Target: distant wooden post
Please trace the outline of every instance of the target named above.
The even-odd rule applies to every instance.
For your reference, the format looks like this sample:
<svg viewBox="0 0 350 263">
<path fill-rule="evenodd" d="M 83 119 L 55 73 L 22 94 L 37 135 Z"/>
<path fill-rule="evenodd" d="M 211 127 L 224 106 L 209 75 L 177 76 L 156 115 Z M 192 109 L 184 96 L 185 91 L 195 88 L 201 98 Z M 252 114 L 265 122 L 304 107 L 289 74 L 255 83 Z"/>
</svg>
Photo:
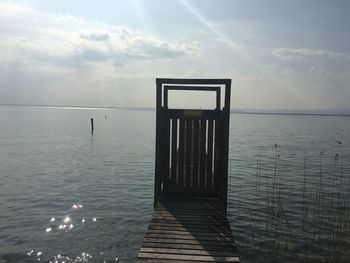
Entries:
<svg viewBox="0 0 350 263">
<path fill-rule="evenodd" d="M 92 117 L 91 119 L 91 133 L 95 132 L 94 131 L 94 122 Z"/>
</svg>

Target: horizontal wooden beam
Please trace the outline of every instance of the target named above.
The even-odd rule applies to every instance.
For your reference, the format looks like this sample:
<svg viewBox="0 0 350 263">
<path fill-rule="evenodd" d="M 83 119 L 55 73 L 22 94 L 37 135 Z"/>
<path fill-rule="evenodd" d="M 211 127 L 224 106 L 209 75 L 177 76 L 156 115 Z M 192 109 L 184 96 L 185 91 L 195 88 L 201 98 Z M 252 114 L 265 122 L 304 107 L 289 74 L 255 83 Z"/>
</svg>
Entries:
<svg viewBox="0 0 350 263">
<path fill-rule="evenodd" d="M 157 78 L 156 81 L 157 84 L 196 84 L 201 85 L 199 84 L 206 85 L 230 85 L 231 83 L 231 79 L 184 79 L 164 78 Z"/>
<path fill-rule="evenodd" d="M 185 90 L 202 91 L 213 91 L 217 92 L 220 88 L 221 87 L 213 86 L 189 86 L 183 85 L 185 86 L 173 85 L 164 85 L 164 88 L 167 90 Z"/>
</svg>

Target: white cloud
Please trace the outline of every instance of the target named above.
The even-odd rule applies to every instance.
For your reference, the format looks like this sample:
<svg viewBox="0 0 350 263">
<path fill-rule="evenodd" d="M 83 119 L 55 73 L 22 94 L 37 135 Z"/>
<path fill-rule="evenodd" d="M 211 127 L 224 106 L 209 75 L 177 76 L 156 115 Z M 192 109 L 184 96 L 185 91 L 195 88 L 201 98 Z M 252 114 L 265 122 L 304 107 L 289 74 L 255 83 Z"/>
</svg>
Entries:
<svg viewBox="0 0 350 263">
<path fill-rule="evenodd" d="M 320 49 L 313 49 L 299 48 L 295 49 L 291 48 L 277 48 L 272 51 L 272 54 L 276 57 L 282 60 L 294 60 L 310 58 L 319 58 L 332 59 L 347 58 L 346 54 Z"/>
<path fill-rule="evenodd" d="M 3 17 L 25 16 L 29 16 L 36 15 L 38 12 L 34 9 L 21 5 L 10 3 L 0 3 L 0 16 Z"/>
<path fill-rule="evenodd" d="M 88 34 L 83 34 L 80 36 L 84 39 L 87 39 L 93 41 L 108 41 L 110 39 L 110 35 L 107 33 L 92 33 Z"/>
<path fill-rule="evenodd" d="M 232 20 L 214 23 L 209 20 L 205 23 L 206 27 L 191 24 L 177 32 L 170 34 L 159 31 L 139 31 L 129 26 L 114 25 L 64 14 L 52 14 L 24 6 L 7 4 L 5 9 L 0 3 L 0 103 L 46 104 L 116 106 L 153 106 L 155 97 L 154 77 L 196 77 L 200 78 L 231 77 L 233 81 L 232 106 L 247 108 L 296 108 L 349 107 L 350 62 L 347 55 L 325 49 L 287 48 L 274 49 L 272 59 L 270 46 L 261 46 L 262 37 L 261 28 L 253 23 Z"/>
<path fill-rule="evenodd" d="M 27 61 L 32 60 L 44 64 L 51 64 L 64 67 L 71 66 L 75 67 L 85 63 L 85 67 L 92 61 L 96 67 L 96 62 L 104 63 L 107 61 L 114 62 L 109 65 L 124 66 L 129 60 L 158 59 L 170 59 L 193 54 L 199 49 L 197 43 L 172 42 L 121 26 L 114 26 L 94 21 L 90 21 L 80 18 L 64 15 L 43 14 L 38 11 L 27 12 L 28 8 L 18 5 L 6 4 L 0 12 L 0 23 L 4 24 L 0 28 L 0 33 L 2 40 L 0 43 L 0 56 L 2 63 L 10 60 L 21 62 L 25 57 Z"/>
<path fill-rule="evenodd" d="M 18 5 L 6 4 L 6 8 L 0 8 L 0 103 L 17 103 L 87 105 L 152 106 L 154 97 L 149 89 L 153 84 L 157 69 L 168 63 L 193 56 L 199 51 L 199 44 L 194 41 L 176 41 L 131 29 L 125 26 L 113 25 L 67 15 L 44 13 L 34 9 Z"/>
</svg>

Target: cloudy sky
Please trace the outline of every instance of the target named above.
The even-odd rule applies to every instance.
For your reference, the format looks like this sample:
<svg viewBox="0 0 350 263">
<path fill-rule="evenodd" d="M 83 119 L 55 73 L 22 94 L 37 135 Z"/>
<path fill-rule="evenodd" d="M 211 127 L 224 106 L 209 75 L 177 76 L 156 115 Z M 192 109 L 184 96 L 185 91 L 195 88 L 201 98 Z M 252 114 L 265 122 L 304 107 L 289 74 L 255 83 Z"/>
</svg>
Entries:
<svg viewBox="0 0 350 263">
<path fill-rule="evenodd" d="M 233 78 L 232 107 L 258 109 L 350 109 L 350 1 L 297 1 L 268 1 L 168 0 L 147 0 L 103 1 L 68 0 L 52 1 L 42 0 L 0 1 L 0 104 L 24 104 L 147 107 L 155 106 L 155 77 Z M 192 96 L 177 96 L 174 102 L 194 101 Z M 203 102 L 209 98 L 203 97 Z"/>
</svg>

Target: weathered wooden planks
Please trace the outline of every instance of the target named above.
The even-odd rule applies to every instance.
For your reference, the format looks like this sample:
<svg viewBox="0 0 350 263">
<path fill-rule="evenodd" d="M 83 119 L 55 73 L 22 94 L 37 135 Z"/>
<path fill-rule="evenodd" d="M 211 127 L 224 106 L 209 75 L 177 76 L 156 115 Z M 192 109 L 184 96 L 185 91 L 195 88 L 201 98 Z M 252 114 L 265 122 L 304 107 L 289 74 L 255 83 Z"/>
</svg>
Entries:
<svg viewBox="0 0 350 263">
<path fill-rule="evenodd" d="M 156 79 L 157 90 L 156 97 L 157 104 L 156 133 L 156 160 L 154 202 L 155 209 L 136 262 L 165 262 L 170 263 L 203 262 L 239 262 L 239 259 L 229 224 L 226 217 L 227 211 L 228 147 L 231 79 L 166 79 Z M 212 110 L 206 109 L 168 109 L 168 90 L 183 90 L 216 91 L 216 108 Z M 224 105 L 221 109 L 221 89 L 224 90 Z"/>
<path fill-rule="evenodd" d="M 223 207 L 217 199 L 202 199 L 193 198 L 171 198 L 163 199 L 157 204 L 153 215 L 137 258 L 137 262 L 166 262 L 171 263 L 192 262 L 239 262 L 239 256 L 233 238 L 229 224 L 225 215 Z"/>
</svg>

